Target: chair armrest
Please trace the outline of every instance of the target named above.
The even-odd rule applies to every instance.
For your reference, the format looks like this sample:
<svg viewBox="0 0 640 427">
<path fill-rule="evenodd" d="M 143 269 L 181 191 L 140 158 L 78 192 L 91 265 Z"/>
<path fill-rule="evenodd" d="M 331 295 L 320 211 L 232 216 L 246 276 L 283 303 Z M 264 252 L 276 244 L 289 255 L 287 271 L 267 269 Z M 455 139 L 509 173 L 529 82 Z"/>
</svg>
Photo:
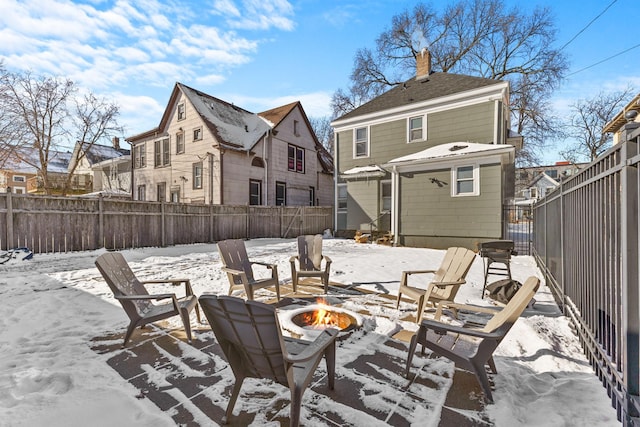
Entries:
<svg viewBox="0 0 640 427">
<path fill-rule="evenodd" d="M 263 266 L 273 270 L 277 270 L 277 265 L 275 264 L 268 263 L 262 262 L 254 261 L 250 263 Z"/>
<path fill-rule="evenodd" d="M 434 285 L 440 287 L 450 286 L 457 285 L 465 284 L 466 282 L 467 281 L 463 279 L 458 281 L 444 282 L 430 282 Z"/>
<path fill-rule="evenodd" d="M 233 269 L 226 267 L 221 267 L 221 270 L 227 273 L 234 275 L 241 275 L 245 274 L 244 271 L 240 270 Z"/>
<path fill-rule="evenodd" d="M 159 300 L 164 299 L 171 298 L 175 296 L 175 294 L 154 294 L 152 295 L 116 295 L 115 298 L 119 300 Z"/>
<path fill-rule="evenodd" d="M 323 255 L 323 259 L 324 258 L 326 263 L 328 264 L 332 263 L 332 259 L 329 257 L 325 255 Z"/>
<path fill-rule="evenodd" d="M 472 329 L 454 325 L 447 324 L 427 319 L 423 319 L 420 324 L 420 328 L 429 329 L 433 330 L 436 334 L 443 335 L 449 332 L 475 337 L 489 339 L 500 339 L 504 337 L 505 331 L 500 328 L 493 332 L 488 333 L 477 329 Z"/>
<path fill-rule="evenodd" d="M 141 281 L 142 285 L 149 284 L 160 284 L 169 283 L 174 286 L 178 286 L 182 283 L 186 284 L 185 285 L 185 289 L 186 295 L 193 295 L 192 286 L 191 288 L 190 279 L 182 278 L 170 278 L 172 279 L 160 280 L 161 279 L 155 280 L 151 280 Z"/>
<path fill-rule="evenodd" d="M 339 331 L 338 329 L 328 328 L 323 331 L 317 338 L 300 353 L 296 355 L 286 354 L 285 356 L 285 360 L 291 363 L 298 363 L 307 361 L 316 356 L 320 352 L 333 343 L 335 340 Z"/>
<path fill-rule="evenodd" d="M 411 271 L 403 271 L 402 274 L 404 275 L 421 274 L 430 273 L 434 273 L 438 270 L 415 270 Z"/>
<path fill-rule="evenodd" d="M 289 261 L 292 263 L 294 263 L 297 259 L 298 261 L 299 256 L 295 255 L 297 256 L 291 256 Z"/>
</svg>

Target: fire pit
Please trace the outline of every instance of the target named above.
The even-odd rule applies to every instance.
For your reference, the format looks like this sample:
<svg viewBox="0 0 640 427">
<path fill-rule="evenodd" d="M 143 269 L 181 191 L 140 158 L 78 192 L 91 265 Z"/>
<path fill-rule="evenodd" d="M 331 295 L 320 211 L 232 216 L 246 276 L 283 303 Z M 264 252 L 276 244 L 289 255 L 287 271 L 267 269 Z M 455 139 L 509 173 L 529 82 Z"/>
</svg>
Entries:
<svg viewBox="0 0 640 427">
<path fill-rule="evenodd" d="M 363 321 L 361 316 L 354 312 L 338 307 L 331 306 L 323 304 L 313 304 L 290 310 L 280 310 L 279 316 L 282 327 L 293 335 L 298 338 L 315 339 L 325 328 L 336 328 L 340 330 L 339 337 L 345 337 L 352 331 L 361 327 Z"/>
</svg>

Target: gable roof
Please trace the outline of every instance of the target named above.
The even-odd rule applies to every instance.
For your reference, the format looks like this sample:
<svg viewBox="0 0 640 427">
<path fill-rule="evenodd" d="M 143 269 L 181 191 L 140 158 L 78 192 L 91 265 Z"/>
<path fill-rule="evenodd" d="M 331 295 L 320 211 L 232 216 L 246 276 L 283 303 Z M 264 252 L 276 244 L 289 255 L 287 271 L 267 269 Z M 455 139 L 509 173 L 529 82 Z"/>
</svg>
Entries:
<svg viewBox="0 0 640 427">
<path fill-rule="evenodd" d="M 85 153 L 85 157 L 89 164 L 90 165 L 94 165 L 103 161 L 129 155 L 130 151 L 126 149 L 116 149 L 115 147 L 111 146 L 96 144 L 91 145 L 86 142 L 81 143 L 81 148 Z"/>
<path fill-rule="evenodd" d="M 410 105 L 464 92 L 496 85 L 508 85 L 509 82 L 458 74 L 437 72 L 420 79 L 412 78 L 364 104 L 336 119 L 334 123 L 347 119 L 391 109 L 404 107 Z"/>
<path fill-rule="evenodd" d="M 258 113 L 261 117 L 269 122 L 273 128 L 279 125 L 282 120 L 301 102 L 297 101 L 291 103 L 262 112 Z"/>
<path fill-rule="evenodd" d="M 14 172 L 36 174 L 39 170 L 35 165 L 40 165 L 39 152 L 37 148 L 29 147 L 21 147 L 14 150 L 9 156 L 1 169 Z M 47 166 L 48 173 L 66 173 L 73 153 L 50 150 Z"/>
</svg>

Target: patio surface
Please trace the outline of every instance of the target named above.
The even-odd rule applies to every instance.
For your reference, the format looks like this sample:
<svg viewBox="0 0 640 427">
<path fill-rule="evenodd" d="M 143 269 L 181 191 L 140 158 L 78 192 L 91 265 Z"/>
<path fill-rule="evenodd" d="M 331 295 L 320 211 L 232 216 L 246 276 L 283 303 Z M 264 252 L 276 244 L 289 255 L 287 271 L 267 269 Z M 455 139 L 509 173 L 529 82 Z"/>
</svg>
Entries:
<svg viewBox="0 0 640 427">
<path fill-rule="evenodd" d="M 384 316 L 385 311 L 396 313 L 395 296 L 374 293 L 332 282 L 327 300 L 333 306 L 356 307 L 365 320 L 362 328 L 339 341 L 336 351 L 336 378 L 334 390 L 328 390 L 324 360 L 320 364 L 312 383 L 303 396 L 301 425 L 356 426 L 394 425 L 489 426 L 491 422 L 484 412 L 482 392 L 473 374 L 453 368 L 449 361 L 421 356 L 419 350 L 413 360 L 411 380 L 404 377 L 404 369 L 411 332 L 392 325 L 397 324 Z M 169 414 L 179 426 L 202 426 L 220 422 L 228 402 L 234 377 L 203 315 L 203 324 L 195 326 L 193 340 L 189 345 L 182 329 L 160 323 L 135 332 L 126 349 L 121 348 L 123 333 L 93 338 L 90 348 L 104 357 L 107 364 L 138 391 L 137 398 L 150 400 L 161 410 Z M 269 422 L 289 426 L 289 389 L 267 380 L 246 379 L 229 425 L 259 425 Z M 280 285 L 283 298 L 277 305 L 281 310 L 315 302 L 314 294 L 322 293 L 320 288 L 312 286 L 299 286 L 297 295 L 293 295 L 289 285 Z M 264 297 L 264 293 L 258 293 L 258 299 L 270 303 L 277 302 Z M 413 321 L 414 312 L 407 312 L 402 320 Z M 380 333 L 386 329 L 385 321 L 389 323 L 388 332 Z"/>
</svg>

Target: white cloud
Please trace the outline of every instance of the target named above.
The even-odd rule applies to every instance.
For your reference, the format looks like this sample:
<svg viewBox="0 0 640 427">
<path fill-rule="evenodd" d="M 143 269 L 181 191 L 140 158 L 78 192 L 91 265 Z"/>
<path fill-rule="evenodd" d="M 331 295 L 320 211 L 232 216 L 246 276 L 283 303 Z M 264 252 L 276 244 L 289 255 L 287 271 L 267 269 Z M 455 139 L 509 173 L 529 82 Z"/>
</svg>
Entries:
<svg viewBox="0 0 640 427">
<path fill-rule="evenodd" d="M 295 27 L 295 23 L 291 18 L 294 14 L 292 5 L 287 0 L 242 0 L 243 9 L 239 10 L 230 0 L 222 0 L 215 3 L 216 9 L 213 13 L 223 14 L 228 17 L 228 25 L 233 28 L 239 29 L 258 30 L 266 30 L 273 28 L 286 31 L 292 31 Z"/>
</svg>

